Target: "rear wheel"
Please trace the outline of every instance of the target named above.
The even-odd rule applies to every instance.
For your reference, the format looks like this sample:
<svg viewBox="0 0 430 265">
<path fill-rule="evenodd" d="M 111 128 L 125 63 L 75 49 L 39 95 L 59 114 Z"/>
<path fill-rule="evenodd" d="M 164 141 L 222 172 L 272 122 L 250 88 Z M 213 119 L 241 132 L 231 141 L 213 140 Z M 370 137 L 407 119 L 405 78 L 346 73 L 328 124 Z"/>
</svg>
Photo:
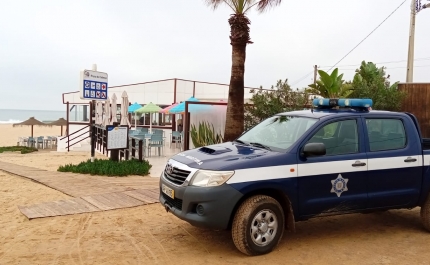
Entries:
<svg viewBox="0 0 430 265">
<path fill-rule="evenodd" d="M 430 196 L 428 196 L 425 202 L 421 207 L 420 216 L 421 214 L 421 221 L 425 229 L 430 232 Z"/>
<path fill-rule="evenodd" d="M 247 255 L 260 255 L 269 253 L 278 245 L 283 235 L 285 225 L 285 220 L 284 213 L 280 204 L 274 198 L 263 195 L 258 195 L 249 198 L 242 203 L 238 209 L 234 217 L 232 227 L 232 235 L 233 241 L 238 250 Z"/>
</svg>

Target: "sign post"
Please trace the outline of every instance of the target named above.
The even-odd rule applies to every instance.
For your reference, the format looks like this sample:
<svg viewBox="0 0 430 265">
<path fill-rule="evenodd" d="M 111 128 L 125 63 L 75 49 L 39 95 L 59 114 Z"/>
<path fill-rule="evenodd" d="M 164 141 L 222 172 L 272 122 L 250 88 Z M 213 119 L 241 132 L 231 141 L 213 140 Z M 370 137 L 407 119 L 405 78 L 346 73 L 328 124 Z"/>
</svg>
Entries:
<svg viewBox="0 0 430 265">
<path fill-rule="evenodd" d="M 84 100 L 90 100 L 90 112 L 91 117 L 90 122 L 91 158 L 91 162 L 94 162 L 95 156 L 95 150 L 96 132 L 94 120 L 92 118 L 96 112 L 95 105 L 96 100 L 103 101 L 107 100 L 108 94 L 108 74 L 103 72 L 97 72 L 97 65 L 93 64 L 92 70 L 84 70 L 80 72 L 80 98 Z"/>
<path fill-rule="evenodd" d="M 127 125 L 119 126 L 118 127 L 119 123 L 114 123 L 114 125 L 110 125 L 106 126 L 107 133 L 107 137 L 106 141 L 107 143 L 106 150 L 111 151 L 111 160 L 115 161 L 119 161 L 119 150 L 124 149 L 128 149 L 129 145 L 128 136 L 129 128 Z"/>
</svg>

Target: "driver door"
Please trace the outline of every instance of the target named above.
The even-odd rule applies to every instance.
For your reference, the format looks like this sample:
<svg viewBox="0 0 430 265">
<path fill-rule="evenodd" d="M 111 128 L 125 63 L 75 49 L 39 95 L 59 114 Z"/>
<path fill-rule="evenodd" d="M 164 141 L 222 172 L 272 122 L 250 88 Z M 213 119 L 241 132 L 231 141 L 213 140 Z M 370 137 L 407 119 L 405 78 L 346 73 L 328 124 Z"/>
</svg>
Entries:
<svg viewBox="0 0 430 265">
<path fill-rule="evenodd" d="M 367 204 L 367 158 L 364 147 L 363 128 L 362 121 L 359 117 L 356 119 L 349 119 L 330 121 L 323 124 L 315 130 L 303 143 L 298 151 L 298 169 L 299 209 L 301 216 L 310 216 L 320 214 L 328 214 L 338 212 L 352 211 L 365 208 Z M 324 143 L 326 150 L 326 155 L 306 158 L 300 155 L 300 151 L 306 143 L 313 143 L 311 142 Z"/>
</svg>

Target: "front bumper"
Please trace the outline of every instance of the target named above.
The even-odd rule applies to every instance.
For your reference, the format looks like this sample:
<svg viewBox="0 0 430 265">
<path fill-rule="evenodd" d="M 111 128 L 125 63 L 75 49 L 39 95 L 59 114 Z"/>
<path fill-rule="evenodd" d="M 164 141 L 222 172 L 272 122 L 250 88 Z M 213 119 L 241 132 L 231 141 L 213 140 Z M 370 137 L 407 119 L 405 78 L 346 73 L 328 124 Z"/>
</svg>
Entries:
<svg viewBox="0 0 430 265">
<path fill-rule="evenodd" d="M 160 203 L 169 211 L 179 218 L 190 223 L 194 226 L 215 229 L 226 229 L 228 228 L 231 215 L 238 201 L 242 198 L 243 194 L 238 191 L 227 184 L 215 187 L 178 186 L 173 184 L 164 178 L 164 172 L 160 177 Z M 174 200 L 165 194 L 164 194 L 161 187 L 163 184 L 174 190 Z"/>
</svg>

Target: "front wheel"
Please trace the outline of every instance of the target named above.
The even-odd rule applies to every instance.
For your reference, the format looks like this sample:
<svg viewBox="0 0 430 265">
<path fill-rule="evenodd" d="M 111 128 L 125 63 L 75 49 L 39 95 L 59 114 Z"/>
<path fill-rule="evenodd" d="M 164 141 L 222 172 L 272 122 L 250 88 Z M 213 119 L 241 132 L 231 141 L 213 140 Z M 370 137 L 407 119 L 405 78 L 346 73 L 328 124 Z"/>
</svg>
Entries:
<svg viewBox="0 0 430 265">
<path fill-rule="evenodd" d="M 238 250 L 247 255 L 260 255 L 269 253 L 278 245 L 282 237 L 284 230 L 285 217 L 281 205 L 274 198 L 263 195 L 258 195 L 246 199 L 240 206 L 234 216 L 232 227 L 232 235 L 233 241 Z"/>
</svg>

